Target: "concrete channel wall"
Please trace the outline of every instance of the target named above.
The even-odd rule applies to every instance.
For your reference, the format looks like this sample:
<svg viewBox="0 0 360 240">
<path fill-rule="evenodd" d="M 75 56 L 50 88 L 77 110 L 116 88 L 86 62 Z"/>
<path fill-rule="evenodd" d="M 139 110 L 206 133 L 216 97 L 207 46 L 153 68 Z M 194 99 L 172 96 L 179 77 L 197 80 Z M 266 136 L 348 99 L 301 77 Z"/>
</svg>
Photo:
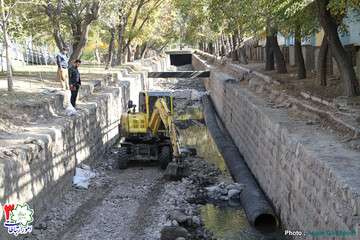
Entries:
<svg viewBox="0 0 360 240">
<path fill-rule="evenodd" d="M 106 75 L 103 81 L 94 81 L 93 85 L 84 85 L 81 90 L 82 102 L 77 116 L 67 116 L 64 111 L 64 96 L 56 92 L 50 92 L 50 100 L 42 105 L 41 104 L 18 106 L 13 108 L 23 108 L 24 113 L 37 111 L 49 116 L 46 122 L 37 124 L 33 126 L 26 126 L 26 131 L 9 134 L 7 138 L 0 139 L 0 203 L 29 203 L 34 210 L 36 215 L 40 215 L 60 197 L 68 186 L 70 186 L 75 166 L 85 161 L 90 162 L 102 156 L 104 152 L 119 139 L 119 130 L 118 126 L 122 112 L 126 110 L 127 103 L 131 95 L 136 95 L 144 86 L 146 80 L 146 71 L 164 69 L 168 62 L 166 58 L 158 58 L 150 60 L 144 60 L 139 63 L 133 63 L 140 66 L 145 63 L 147 68 L 127 71 L 125 67 L 115 76 L 111 74 Z M 0 229 L 0 239 L 4 239 L 7 234 L 3 235 Z M 132 68 L 130 63 L 127 67 Z"/>
<path fill-rule="evenodd" d="M 193 65 L 195 69 L 200 70 L 211 69 L 211 76 L 206 82 L 206 87 L 209 92 L 220 117 L 262 188 L 272 202 L 286 229 L 293 230 L 310 231 L 335 230 L 352 231 L 359 230 L 360 218 L 360 153 L 347 148 L 333 137 L 313 126 L 308 126 L 302 121 L 294 121 L 289 115 L 286 109 L 273 109 L 263 99 L 238 82 L 231 72 L 227 74 L 214 65 L 219 60 L 209 55 L 200 53 L 193 56 Z M 252 77 L 268 81 L 265 76 L 253 74 Z M 246 69 L 232 69 L 239 74 L 247 73 Z M 359 235 L 353 238 L 358 239 Z M 307 239 L 312 239 L 309 235 Z M 334 239 L 330 237 L 325 239 Z"/>
</svg>

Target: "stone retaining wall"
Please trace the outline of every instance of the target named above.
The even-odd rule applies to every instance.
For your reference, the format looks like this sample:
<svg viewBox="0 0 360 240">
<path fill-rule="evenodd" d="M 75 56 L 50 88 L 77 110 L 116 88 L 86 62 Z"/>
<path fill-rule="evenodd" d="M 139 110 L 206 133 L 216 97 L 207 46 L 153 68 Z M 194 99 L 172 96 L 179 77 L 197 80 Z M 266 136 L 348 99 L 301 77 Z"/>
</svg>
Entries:
<svg viewBox="0 0 360 240">
<path fill-rule="evenodd" d="M 224 124 L 231 134 L 233 139 L 262 188 L 272 202 L 286 229 L 306 231 L 327 230 L 340 230 L 349 231 L 357 229 L 360 223 L 360 153 L 349 149 L 331 135 L 315 126 L 309 126 L 303 121 L 297 121 L 290 117 L 287 109 L 275 109 L 270 107 L 264 99 L 255 94 L 245 86 L 240 85 L 238 81 L 232 76 L 219 71 L 212 63 L 217 60 L 205 55 L 201 58 L 194 54 L 192 63 L 196 69 L 211 69 L 211 77 L 206 82 L 207 89 Z M 306 239 L 312 239 L 309 235 Z M 352 239 L 358 239 L 358 235 Z M 254 74 L 253 77 L 260 77 Z M 244 69 L 244 74 L 248 73 Z M 324 239 L 333 239 L 329 237 Z"/>
<path fill-rule="evenodd" d="M 56 112 L 49 113 L 50 117 L 46 123 L 33 126 L 28 131 L 17 134 L 15 139 L 1 139 L 0 172 L 0 199 L 1 203 L 9 202 L 14 203 L 28 202 L 34 209 L 36 214 L 41 214 L 52 202 L 55 198 L 61 196 L 65 186 L 70 185 L 75 166 L 84 161 L 91 161 L 101 156 L 107 148 L 117 141 L 119 132 L 118 127 L 120 117 L 124 109 L 121 102 L 121 97 L 124 92 L 128 92 L 130 88 L 123 86 L 108 86 L 88 97 L 85 104 L 80 104 L 81 108 L 77 116 L 67 117 L 62 109 L 63 95 L 54 95 L 54 102 L 50 102 L 44 109 L 52 109 Z"/>
</svg>

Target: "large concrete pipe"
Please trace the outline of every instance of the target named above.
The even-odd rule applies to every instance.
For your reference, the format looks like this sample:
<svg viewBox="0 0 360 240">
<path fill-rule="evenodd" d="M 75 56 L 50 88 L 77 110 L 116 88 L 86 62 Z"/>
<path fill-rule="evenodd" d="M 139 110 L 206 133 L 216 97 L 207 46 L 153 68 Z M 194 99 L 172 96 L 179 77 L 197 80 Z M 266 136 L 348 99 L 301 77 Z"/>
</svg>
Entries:
<svg viewBox="0 0 360 240">
<path fill-rule="evenodd" d="M 229 170 L 234 180 L 245 185 L 244 189 L 240 195 L 240 200 L 250 224 L 260 231 L 265 232 L 274 232 L 278 227 L 278 221 L 271 205 L 252 174 L 243 157 L 234 143 L 229 133 L 221 123 L 213 106 L 211 99 L 207 96 L 203 96 L 202 100 L 204 107 L 204 111 L 205 121 L 212 137 L 224 159 Z"/>
</svg>

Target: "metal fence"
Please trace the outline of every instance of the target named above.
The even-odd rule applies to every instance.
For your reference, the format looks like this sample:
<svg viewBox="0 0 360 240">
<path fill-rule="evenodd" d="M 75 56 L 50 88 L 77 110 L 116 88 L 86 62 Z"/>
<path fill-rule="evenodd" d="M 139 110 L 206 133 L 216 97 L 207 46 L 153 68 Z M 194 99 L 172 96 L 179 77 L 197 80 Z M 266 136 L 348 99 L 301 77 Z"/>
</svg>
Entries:
<svg viewBox="0 0 360 240">
<path fill-rule="evenodd" d="M 49 48 L 46 46 L 29 46 L 25 44 L 11 43 L 9 47 L 9 50 L 12 63 L 13 66 L 36 65 L 46 65 L 55 64 L 55 54 L 49 51 Z M 4 71 L 6 70 L 6 60 L 5 51 L 3 43 L 0 43 L 0 60 L 1 70 Z"/>
</svg>

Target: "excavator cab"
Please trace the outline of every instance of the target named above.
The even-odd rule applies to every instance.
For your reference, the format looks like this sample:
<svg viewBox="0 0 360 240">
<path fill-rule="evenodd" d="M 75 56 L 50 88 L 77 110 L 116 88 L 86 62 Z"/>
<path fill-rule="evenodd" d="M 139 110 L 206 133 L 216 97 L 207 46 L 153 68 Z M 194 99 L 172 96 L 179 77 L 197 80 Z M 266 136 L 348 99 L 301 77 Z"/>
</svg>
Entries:
<svg viewBox="0 0 360 240">
<path fill-rule="evenodd" d="M 160 98 L 166 99 L 165 100 L 171 111 L 171 114 L 173 114 L 173 98 L 170 92 L 164 91 L 143 91 L 139 93 L 139 112 L 147 113 L 148 116 L 151 116 L 156 101 Z"/>
</svg>

